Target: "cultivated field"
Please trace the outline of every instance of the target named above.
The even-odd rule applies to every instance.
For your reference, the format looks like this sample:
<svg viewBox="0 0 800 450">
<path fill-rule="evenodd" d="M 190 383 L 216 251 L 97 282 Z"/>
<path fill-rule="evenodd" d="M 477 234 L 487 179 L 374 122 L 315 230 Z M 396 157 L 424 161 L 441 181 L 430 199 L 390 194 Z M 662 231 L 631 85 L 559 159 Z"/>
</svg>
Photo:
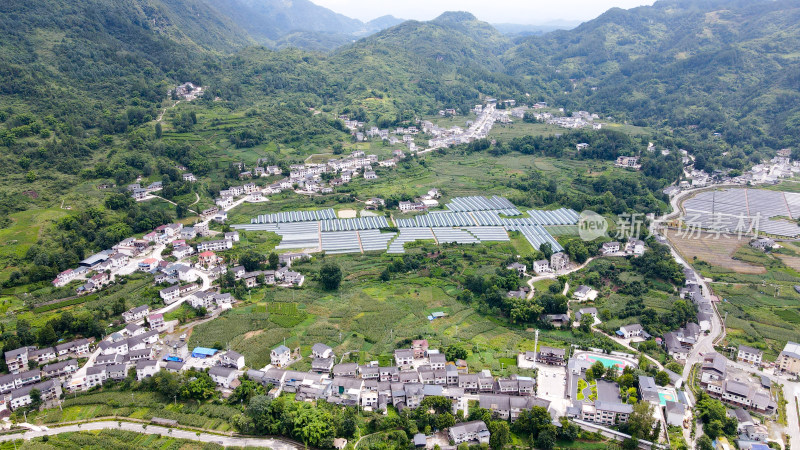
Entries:
<svg viewBox="0 0 800 450">
<path fill-rule="evenodd" d="M 717 238 L 707 233 L 702 233 L 702 237 L 686 236 L 681 231 L 670 230 L 665 234 L 681 255 L 688 261 L 703 261 L 712 265 L 722 267 L 738 273 L 747 274 L 761 274 L 766 272 L 765 268 L 734 258 L 734 254 L 741 248 L 749 243 L 747 239 L 738 240 L 736 236 L 725 236 L 721 235 Z"/>
</svg>

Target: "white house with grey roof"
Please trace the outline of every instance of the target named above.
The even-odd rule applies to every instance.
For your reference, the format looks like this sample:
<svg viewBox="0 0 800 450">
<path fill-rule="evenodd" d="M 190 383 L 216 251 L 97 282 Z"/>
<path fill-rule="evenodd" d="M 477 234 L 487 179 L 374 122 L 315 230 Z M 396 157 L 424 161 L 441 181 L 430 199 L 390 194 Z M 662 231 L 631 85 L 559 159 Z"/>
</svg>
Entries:
<svg viewBox="0 0 800 450">
<path fill-rule="evenodd" d="M 742 362 L 757 366 L 761 364 L 763 355 L 763 351 L 755 348 L 744 345 L 739 345 L 737 352 L 737 361 Z"/>
<path fill-rule="evenodd" d="M 473 421 L 461 423 L 450 427 L 448 434 L 451 440 L 457 445 L 466 442 L 475 442 L 481 444 L 488 444 L 490 437 L 490 433 L 486 425 L 483 421 L 477 420 L 479 421 Z"/>
<path fill-rule="evenodd" d="M 244 356 L 239 353 L 232 350 L 229 350 L 221 355 L 219 362 L 221 366 L 233 368 L 239 370 L 243 369 L 245 365 L 245 360 Z"/>
<path fill-rule="evenodd" d="M 229 367 L 218 366 L 214 366 L 209 369 L 209 375 L 216 384 L 224 388 L 230 388 L 233 382 L 237 377 L 237 370 Z"/>
<path fill-rule="evenodd" d="M 284 345 L 280 345 L 272 350 L 270 354 L 271 360 L 271 364 L 279 368 L 286 367 L 290 363 L 291 359 L 291 353 L 288 347 Z"/>
</svg>

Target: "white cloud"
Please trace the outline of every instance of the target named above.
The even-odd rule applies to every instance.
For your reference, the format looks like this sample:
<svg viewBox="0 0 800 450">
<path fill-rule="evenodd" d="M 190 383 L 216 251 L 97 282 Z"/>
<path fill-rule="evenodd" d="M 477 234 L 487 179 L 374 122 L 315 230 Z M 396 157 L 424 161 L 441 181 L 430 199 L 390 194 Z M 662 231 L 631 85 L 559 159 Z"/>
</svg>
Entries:
<svg viewBox="0 0 800 450">
<path fill-rule="evenodd" d="M 311 0 L 315 3 L 339 13 L 366 21 L 389 14 L 406 19 L 429 20 L 446 11 L 469 11 L 482 20 L 494 23 L 539 24 L 556 20 L 585 21 L 595 17 L 612 7 L 630 8 L 647 4 L 652 4 L 654 0 L 562 0 L 558 1 L 546 0 Z"/>
</svg>

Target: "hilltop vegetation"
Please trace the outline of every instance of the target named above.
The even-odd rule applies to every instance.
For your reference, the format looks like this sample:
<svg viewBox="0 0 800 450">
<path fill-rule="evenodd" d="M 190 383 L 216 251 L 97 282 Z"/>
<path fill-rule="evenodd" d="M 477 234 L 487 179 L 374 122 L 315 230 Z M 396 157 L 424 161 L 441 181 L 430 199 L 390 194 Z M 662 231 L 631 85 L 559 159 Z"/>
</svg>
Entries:
<svg viewBox="0 0 800 450">
<path fill-rule="evenodd" d="M 557 31 L 541 37 L 529 37 L 503 56 L 511 73 L 522 75 L 545 72 L 557 79 L 561 89 L 555 96 L 557 103 L 576 108 L 593 108 L 638 124 L 672 129 L 709 161 L 708 169 L 719 168 L 742 169 L 776 148 L 797 145 L 800 126 L 797 59 L 800 12 L 796 2 L 784 1 L 768 2 L 706 0 L 702 1 L 658 1 L 653 6 L 624 10 L 616 8 L 570 31 Z M 715 140 L 713 133 L 721 133 Z"/>
</svg>

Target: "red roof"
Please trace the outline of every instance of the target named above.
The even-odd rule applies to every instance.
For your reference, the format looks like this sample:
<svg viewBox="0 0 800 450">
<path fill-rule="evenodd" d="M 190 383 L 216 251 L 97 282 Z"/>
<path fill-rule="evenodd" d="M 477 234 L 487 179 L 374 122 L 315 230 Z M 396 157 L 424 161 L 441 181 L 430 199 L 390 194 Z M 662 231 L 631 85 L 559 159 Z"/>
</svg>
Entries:
<svg viewBox="0 0 800 450">
<path fill-rule="evenodd" d="M 205 251 L 199 255 L 199 257 L 204 258 L 209 258 L 215 256 L 215 253 L 211 251 Z"/>
</svg>

